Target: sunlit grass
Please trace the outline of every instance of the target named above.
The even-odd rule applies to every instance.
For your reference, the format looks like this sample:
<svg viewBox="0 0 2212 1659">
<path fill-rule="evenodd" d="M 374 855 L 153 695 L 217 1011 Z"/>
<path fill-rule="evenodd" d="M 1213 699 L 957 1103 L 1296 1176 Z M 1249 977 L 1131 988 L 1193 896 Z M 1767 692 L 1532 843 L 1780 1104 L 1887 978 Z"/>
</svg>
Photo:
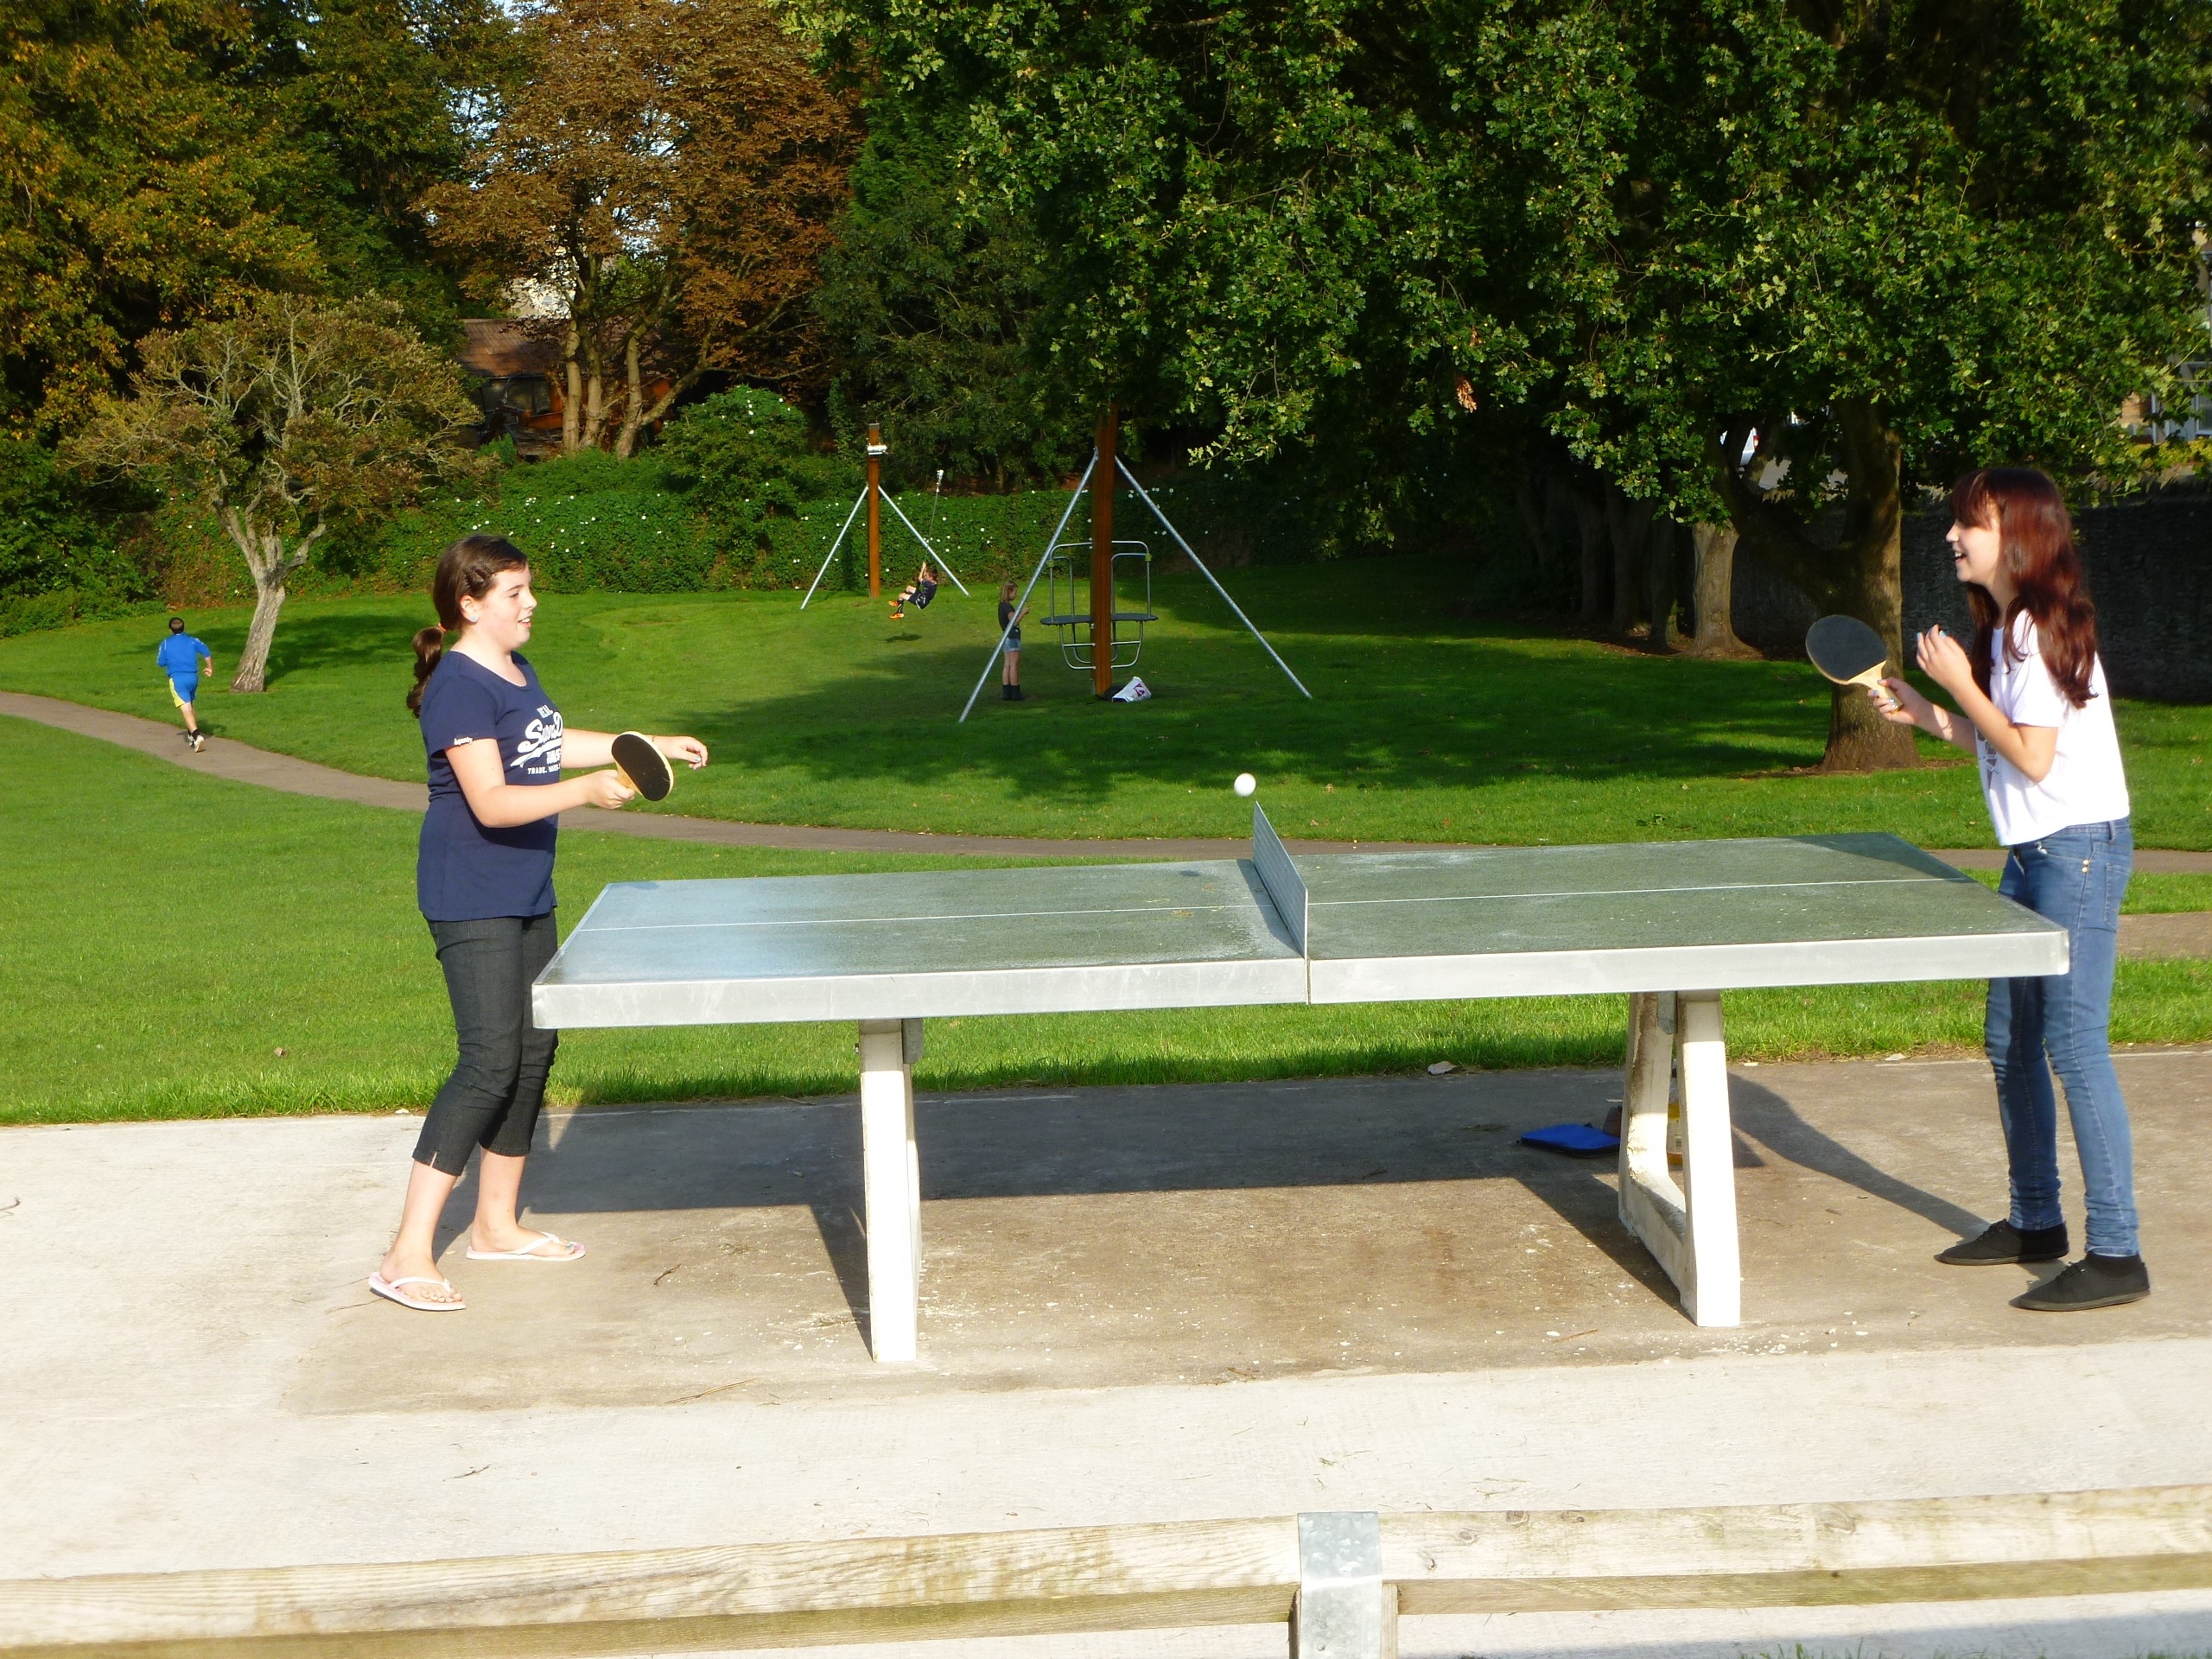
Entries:
<svg viewBox="0 0 2212 1659">
<path fill-rule="evenodd" d="M 1928 768 L 1868 777 L 1803 775 L 1821 756 L 1827 690 L 1802 664 L 1660 658 L 1516 626 L 1454 620 L 1459 579 L 1452 565 L 1408 558 L 1237 570 L 1227 581 L 1315 695 L 1303 699 L 1195 575 L 1158 578 L 1159 624 L 1136 670 L 1159 694 L 1141 705 L 1101 704 L 1061 661 L 1051 632 L 1032 624 L 1024 667 L 1030 702 L 1008 707 L 991 683 L 964 726 L 956 720 L 996 633 L 989 600 L 944 588 L 932 607 L 893 625 L 880 603 L 836 593 L 802 613 L 791 592 L 688 595 L 546 594 L 531 654 L 545 683 L 576 725 L 696 732 L 715 749 L 716 765 L 683 782 L 666 810 L 750 821 L 1065 837 L 1239 835 L 1249 820 L 1227 785 L 1240 770 L 1260 775 L 1262 803 L 1284 833 L 1317 837 L 1535 843 L 1890 830 L 1927 847 L 1986 847 L 1992 838 L 1971 765 L 1930 742 Z M 283 613 L 267 694 L 236 697 L 219 689 L 247 626 L 244 608 L 194 613 L 188 620 L 224 660 L 201 713 L 218 732 L 357 772 L 419 779 L 423 757 L 401 700 L 410 678 L 410 635 L 431 616 L 425 598 L 385 597 L 296 602 Z M 169 701 L 152 664 L 157 620 L 141 617 L 0 641 L 0 684 L 168 720 Z M 2120 709 L 2142 846 L 2212 848 L 2212 709 L 2126 703 Z"/>
<path fill-rule="evenodd" d="M 450 1019 L 427 931 L 413 905 L 414 817 L 232 785 L 44 727 L 0 718 L 0 758 L 16 779 L 67 779 L 67 787 L 20 787 L 0 797 L 0 1122 L 420 1108 L 435 1090 L 452 1052 Z M 1624 1014 L 1618 998 L 1593 997 L 931 1020 L 918 1081 L 931 1090 L 1002 1084 L 1192 1081 L 1402 1071 L 1446 1058 L 1470 1067 L 1618 1064 Z M 854 1087 L 851 1028 L 845 1024 L 566 1032 L 552 1097 L 578 1103 L 836 1092 Z M 1978 1042 L 1981 989 L 1976 983 L 1739 993 L 1727 999 L 1732 1052 L 1748 1058 L 1967 1049 Z M 570 916 L 610 880 L 939 868 L 960 861 L 730 849 L 573 832 L 563 836 L 559 882 Z M 2212 964 L 2153 962 L 2122 964 L 2114 1030 L 2120 1041 L 2171 1042 L 2212 1039 Z"/>
</svg>

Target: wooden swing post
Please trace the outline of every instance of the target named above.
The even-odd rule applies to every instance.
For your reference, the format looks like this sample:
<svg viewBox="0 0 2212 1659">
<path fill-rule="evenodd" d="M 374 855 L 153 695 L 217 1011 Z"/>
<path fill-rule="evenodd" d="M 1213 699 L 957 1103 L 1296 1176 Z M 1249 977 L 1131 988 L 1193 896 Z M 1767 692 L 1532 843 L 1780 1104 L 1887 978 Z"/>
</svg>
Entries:
<svg viewBox="0 0 2212 1659">
<path fill-rule="evenodd" d="M 1113 691 L 1115 620 L 1115 588 L 1113 571 L 1113 513 L 1116 471 L 1116 451 L 1118 421 L 1118 405 L 1110 402 L 1096 429 L 1096 457 L 1092 475 L 1092 512 L 1090 602 L 1095 695 L 1105 698 Z"/>
<path fill-rule="evenodd" d="M 881 587 L 880 458 L 887 451 L 878 424 L 871 423 L 868 429 L 866 471 L 867 528 L 870 597 L 880 597 Z"/>
</svg>

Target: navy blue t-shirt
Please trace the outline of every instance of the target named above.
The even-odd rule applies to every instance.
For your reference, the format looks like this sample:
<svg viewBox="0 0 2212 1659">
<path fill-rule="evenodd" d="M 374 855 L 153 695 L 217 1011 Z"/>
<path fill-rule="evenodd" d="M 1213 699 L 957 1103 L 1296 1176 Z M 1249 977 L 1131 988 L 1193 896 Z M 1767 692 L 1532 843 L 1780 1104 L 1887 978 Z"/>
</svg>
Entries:
<svg viewBox="0 0 2212 1659">
<path fill-rule="evenodd" d="M 560 779 L 563 718 L 547 698 L 525 658 L 512 658 L 525 683 L 516 686 L 463 653 L 445 652 L 424 689 L 419 717 L 428 759 L 429 804 L 421 830 L 417 869 L 418 904 L 428 920 L 450 921 L 543 915 L 556 907 L 552 879 L 557 830 L 556 817 L 510 828 L 486 828 L 474 817 L 444 751 L 471 741 L 495 741 L 506 784 L 550 785 Z"/>
</svg>

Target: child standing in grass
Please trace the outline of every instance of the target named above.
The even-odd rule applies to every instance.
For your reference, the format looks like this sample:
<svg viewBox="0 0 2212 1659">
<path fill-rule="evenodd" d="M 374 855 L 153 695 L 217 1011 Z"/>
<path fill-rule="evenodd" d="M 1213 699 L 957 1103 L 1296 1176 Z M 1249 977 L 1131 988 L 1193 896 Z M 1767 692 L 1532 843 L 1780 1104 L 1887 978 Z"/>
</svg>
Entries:
<svg viewBox="0 0 2212 1659">
<path fill-rule="evenodd" d="M 416 635 L 416 683 L 406 701 L 422 725 L 430 793 L 420 836 L 417 899 L 435 942 L 454 1011 L 458 1051 L 455 1068 L 425 1115 L 395 1242 L 368 1284 L 374 1294 L 416 1311 L 459 1311 L 464 1303 L 435 1266 L 437 1221 L 471 1154 L 481 1147 L 478 1199 L 467 1253 L 473 1261 L 564 1262 L 583 1255 L 582 1246 L 518 1224 L 519 1183 L 557 1044 L 555 1033 L 533 1026 L 529 990 L 557 946 L 553 879 L 558 811 L 577 806 L 620 807 L 634 792 L 611 761 L 612 734 L 569 729 L 519 648 L 529 641 L 536 605 L 526 557 L 503 537 L 475 534 L 447 548 L 434 576 L 433 598 L 442 624 Z M 700 767 L 708 753 L 693 737 L 654 738 L 662 754 Z M 607 768 L 563 781 L 563 768 Z"/>
<path fill-rule="evenodd" d="M 1017 608 L 1017 583 L 1010 580 L 1002 584 L 997 609 L 998 620 L 1004 640 L 1002 660 L 1002 697 L 1008 701 L 1026 700 L 1020 682 L 1019 659 L 1021 645 L 1020 620 L 1026 613 L 1026 607 Z"/>
<path fill-rule="evenodd" d="M 198 683 L 203 673 L 213 675 L 213 657 L 205 643 L 187 632 L 183 618 L 174 615 L 168 620 L 168 634 L 157 649 L 156 662 L 168 677 L 172 696 L 183 721 L 181 737 L 195 753 L 205 748 L 205 736 L 199 731 L 194 704 Z"/>
</svg>

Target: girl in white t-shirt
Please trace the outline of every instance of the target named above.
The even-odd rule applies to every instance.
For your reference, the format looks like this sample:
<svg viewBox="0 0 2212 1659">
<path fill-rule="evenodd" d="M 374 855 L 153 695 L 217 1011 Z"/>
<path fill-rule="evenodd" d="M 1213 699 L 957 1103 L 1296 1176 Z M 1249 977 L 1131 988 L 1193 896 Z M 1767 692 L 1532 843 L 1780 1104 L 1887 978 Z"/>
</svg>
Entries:
<svg viewBox="0 0 2212 1659">
<path fill-rule="evenodd" d="M 2009 1217 L 1937 1256 L 1956 1266 L 2061 1261 L 2069 1247 L 2060 1202 L 2053 1069 L 2063 1082 L 2085 1186 L 2088 1254 L 2012 1303 L 2032 1311 L 2069 1311 L 2140 1300 L 2151 1288 L 2139 1246 L 2128 1116 L 2110 1057 L 2108 1031 L 2119 912 L 2133 862 L 2129 798 L 2089 601 L 2064 499 L 2048 476 L 2030 468 L 1984 468 L 1967 475 L 1953 491 L 1949 545 L 1976 626 L 1970 649 L 1931 627 L 1916 640 L 1917 665 L 1956 702 L 1956 712 L 1935 706 L 1903 678 L 1887 678 L 1885 719 L 1916 725 L 1975 753 L 1997 837 L 2010 851 L 1999 891 L 2069 930 L 2071 963 L 2067 974 L 1991 982 L 1986 1028 L 2011 1168 Z"/>
</svg>

